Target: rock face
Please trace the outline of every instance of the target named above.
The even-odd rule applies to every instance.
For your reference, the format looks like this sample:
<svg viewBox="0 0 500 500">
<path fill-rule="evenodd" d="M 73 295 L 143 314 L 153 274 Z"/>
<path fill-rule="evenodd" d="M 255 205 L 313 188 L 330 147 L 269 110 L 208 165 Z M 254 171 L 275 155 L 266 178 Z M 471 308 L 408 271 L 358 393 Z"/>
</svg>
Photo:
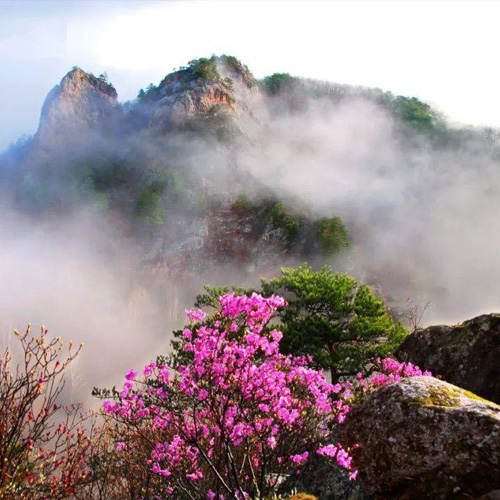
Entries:
<svg viewBox="0 0 500 500">
<path fill-rule="evenodd" d="M 354 456 L 362 478 L 377 498 L 392 499 L 455 499 L 476 498 L 500 488 L 500 407 L 452 385 L 431 377 L 415 377 L 402 380 L 379 390 L 369 396 L 353 408 L 343 430 L 344 444 L 360 444 Z"/>
<path fill-rule="evenodd" d="M 489 314 L 477 317 L 455 326 L 432 326 L 418 331 L 407 337 L 401 346 L 397 354 L 402 360 L 411 362 L 430 371 L 436 376 L 440 376 L 447 381 L 471 391 L 486 399 L 500 403 L 500 314 Z"/>
<path fill-rule="evenodd" d="M 188 273 L 200 274 L 214 269 L 219 265 L 237 265 L 241 270 L 252 271 L 256 267 L 262 272 L 274 271 L 294 256 L 304 254 L 313 244 L 307 233 L 314 230 L 312 222 L 305 220 L 295 240 L 291 243 L 286 233 L 266 212 L 261 213 L 231 205 L 211 209 L 204 214 L 188 216 L 180 215 L 168 219 L 162 232 L 147 251 L 144 261 L 147 266 L 167 275 L 180 277 Z"/>
<path fill-rule="evenodd" d="M 227 83 L 223 81 L 208 84 L 195 80 L 183 85 L 178 85 L 182 75 L 175 73 L 162 82 L 161 92 L 164 96 L 157 103 L 156 108 L 151 119 L 151 126 L 156 129 L 167 130 L 176 127 L 185 127 L 195 118 L 209 118 L 217 112 L 222 112 L 232 116 L 234 112 L 235 99 L 231 89 Z"/>
<path fill-rule="evenodd" d="M 246 102 L 254 95 L 259 94 L 258 85 L 250 71 L 236 59 L 228 56 L 223 56 L 193 61 L 188 66 L 166 76 L 157 87 L 150 89 L 143 102 L 149 105 L 151 114 L 150 125 L 152 129 L 163 133 L 174 129 L 191 128 L 207 123 L 220 129 L 232 127 L 238 129 L 240 124 L 238 122 L 244 114 L 251 114 Z"/>
<path fill-rule="evenodd" d="M 71 142 L 77 140 L 80 134 L 90 131 L 99 132 L 107 120 L 111 118 L 116 114 L 118 107 L 116 89 L 102 78 L 98 78 L 76 67 L 66 75 L 57 86 L 52 89 L 47 96 L 42 109 L 40 123 L 36 137 L 37 151 L 50 152 L 58 149 L 67 141 Z"/>
</svg>

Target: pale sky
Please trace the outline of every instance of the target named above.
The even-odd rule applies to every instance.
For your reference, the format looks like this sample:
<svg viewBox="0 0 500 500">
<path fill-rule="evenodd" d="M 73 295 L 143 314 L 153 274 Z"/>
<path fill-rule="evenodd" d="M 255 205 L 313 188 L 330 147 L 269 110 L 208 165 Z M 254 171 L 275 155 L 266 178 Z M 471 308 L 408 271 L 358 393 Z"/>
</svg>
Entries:
<svg viewBox="0 0 500 500">
<path fill-rule="evenodd" d="M 226 53 L 240 58 L 258 78 L 277 72 L 287 72 L 293 75 L 380 88 L 399 94 L 416 96 L 433 104 L 455 122 L 500 127 L 500 76 L 498 51 L 500 46 L 500 1 L 361 1 L 301 1 L 227 0 L 223 1 L 73 0 L 0 0 L 0 151 L 22 134 L 30 134 L 36 132 L 41 106 L 48 91 L 75 65 L 97 75 L 106 70 L 122 101 L 135 98 L 138 90 L 151 82 L 157 83 L 169 72 L 194 58 Z"/>
</svg>

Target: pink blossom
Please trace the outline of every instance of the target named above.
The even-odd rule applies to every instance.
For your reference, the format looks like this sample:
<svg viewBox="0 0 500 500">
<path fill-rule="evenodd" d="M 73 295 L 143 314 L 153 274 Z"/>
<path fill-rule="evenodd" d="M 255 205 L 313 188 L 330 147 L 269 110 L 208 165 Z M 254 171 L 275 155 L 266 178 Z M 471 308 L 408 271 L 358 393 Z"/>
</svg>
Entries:
<svg viewBox="0 0 500 500">
<path fill-rule="evenodd" d="M 307 451 L 301 454 L 291 455 L 290 458 L 291 461 L 297 464 L 300 464 L 307 460 L 309 454 Z"/>
<path fill-rule="evenodd" d="M 257 294 L 238 296 L 232 292 L 219 297 L 220 306 L 216 321 L 184 330 L 181 345 L 191 361 L 172 367 L 150 363 L 144 368 L 142 380 L 138 380 L 135 370 L 128 371 L 119 399 L 103 402 L 105 411 L 119 420 L 137 427 L 149 427 L 158 438 L 146 463 L 153 474 L 161 475 L 168 495 L 177 498 L 184 495 L 183 488 L 192 483 L 193 491 L 204 491 L 209 500 L 231 498 L 245 499 L 254 494 L 252 472 L 264 478 L 269 492 L 274 491 L 273 471 L 279 469 L 291 474 L 315 452 L 330 458 L 349 471 L 351 480 L 357 477 L 350 451 L 343 448 L 341 443 L 329 443 L 332 426 L 341 425 L 349 415 L 350 405 L 365 394 L 407 376 L 419 376 L 427 373 L 412 365 L 389 359 L 376 361 L 379 372 L 365 379 L 361 373 L 353 380 L 333 385 L 328 383 L 322 373 L 309 367 L 311 358 L 286 356 L 278 352 L 282 333 L 274 329 L 269 333 L 269 323 L 279 308 L 287 306 L 285 300 L 277 295 L 265 298 Z M 214 472 L 207 464 L 207 458 L 222 463 L 217 472 L 224 481 L 214 484 Z M 185 312 L 192 323 L 204 320 L 207 315 L 199 309 Z M 245 463 L 228 463 L 239 457 L 248 457 Z M 234 470 L 241 471 L 235 491 Z M 231 491 L 227 492 L 227 484 L 233 484 Z"/>
<path fill-rule="evenodd" d="M 185 313 L 188 318 L 189 319 L 193 322 L 201 321 L 202 320 L 206 318 L 206 313 L 200 309 L 196 309 L 198 310 L 185 310 Z"/>
</svg>

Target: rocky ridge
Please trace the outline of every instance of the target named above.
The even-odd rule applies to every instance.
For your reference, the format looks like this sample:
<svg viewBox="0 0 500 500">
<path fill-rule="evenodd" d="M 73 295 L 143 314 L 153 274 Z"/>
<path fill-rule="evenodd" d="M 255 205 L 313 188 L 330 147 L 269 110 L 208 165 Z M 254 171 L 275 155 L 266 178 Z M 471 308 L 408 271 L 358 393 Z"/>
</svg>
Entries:
<svg viewBox="0 0 500 500">
<path fill-rule="evenodd" d="M 237 134 L 249 130 L 248 125 L 256 123 L 256 102 L 262 99 L 259 85 L 247 67 L 232 56 L 212 57 L 208 59 L 199 59 L 190 62 L 188 66 L 168 74 L 156 87 L 152 83 L 146 91 L 141 90 L 136 101 L 130 104 L 126 110 L 119 105 L 115 88 L 109 83 L 104 75 L 97 77 L 76 67 L 66 74 L 58 85 L 49 92 L 43 106 L 35 141 L 37 154 L 66 152 L 69 146 L 90 145 L 89 133 L 95 133 L 93 138 L 118 131 L 117 122 L 121 121 L 121 126 L 128 126 L 132 131 L 140 128 L 135 121 L 140 116 L 139 123 L 153 134 L 161 136 L 169 133 L 189 130 L 214 132 L 219 139 L 229 135 L 233 138 Z"/>
</svg>

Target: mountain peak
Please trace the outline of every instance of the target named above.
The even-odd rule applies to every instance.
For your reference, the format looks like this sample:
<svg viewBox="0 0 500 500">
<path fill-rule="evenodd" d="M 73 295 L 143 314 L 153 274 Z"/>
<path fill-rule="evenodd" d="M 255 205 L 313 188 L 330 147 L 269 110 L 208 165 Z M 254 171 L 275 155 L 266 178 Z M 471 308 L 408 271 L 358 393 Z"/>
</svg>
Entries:
<svg viewBox="0 0 500 500">
<path fill-rule="evenodd" d="M 202 58 L 191 60 L 187 66 L 182 67 L 178 70 L 168 74 L 159 84 L 158 89 L 166 88 L 175 82 L 179 85 L 186 87 L 194 87 L 223 82 L 228 83 L 229 78 L 232 84 L 240 84 L 252 90 L 256 90 L 258 86 L 257 82 L 247 66 L 242 63 L 235 57 L 226 55 L 216 56 L 214 55 L 209 58 Z"/>
<path fill-rule="evenodd" d="M 75 65 L 62 79 L 59 86 L 68 90 L 72 88 L 76 90 L 80 89 L 81 90 L 86 87 L 93 89 L 96 91 L 106 95 L 113 99 L 117 99 L 118 95 L 113 85 L 107 81 L 107 75 L 104 73 L 97 77 L 91 73 L 88 73 Z"/>
<path fill-rule="evenodd" d="M 246 102 L 250 94 L 257 94 L 259 89 L 257 82 L 248 68 L 233 56 L 222 55 L 196 59 L 189 62 L 187 66 L 181 68 L 169 74 L 160 82 L 158 86 L 150 85 L 146 91 L 141 91 L 138 96 L 139 102 L 152 104 L 151 126 L 158 130 L 165 130 L 174 127 L 192 126 L 193 122 L 202 123 L 207 120 L 215 121 L 223 128 L 227 127 L 229 117 L 234 117 L 238 116 L 247 109 Z"/>
<path fill-rule="evenodd" d="M 84 71 L 76 66 L 64 76 L 59 85 L 55 86 L 49 93 L 46 98 L 42 109 L 39 127 L 37 134 L 37 145 L 39 150 L 50 151 L 56 149 L 63 140 L 74 139 L 74 131 L 79 132 L 93 130 L 101 126 L 105 120 L 115 114 L 117 107 L 117 93 L 113 85 L 107 82 L 107 78 L 105 74 L 98 77 Z"/>
<path fill-rule="evenodd" d="M 212 57 L 215 61 L 223 75 L 232 79 L 232 80 L 245 86 L 251 90 L 258 90 L 258 84 L 255 78 L 247 66 L 245 65 L 234 56 L 223 55 L 221 56 L 214 56 Z"/>
</svg>

